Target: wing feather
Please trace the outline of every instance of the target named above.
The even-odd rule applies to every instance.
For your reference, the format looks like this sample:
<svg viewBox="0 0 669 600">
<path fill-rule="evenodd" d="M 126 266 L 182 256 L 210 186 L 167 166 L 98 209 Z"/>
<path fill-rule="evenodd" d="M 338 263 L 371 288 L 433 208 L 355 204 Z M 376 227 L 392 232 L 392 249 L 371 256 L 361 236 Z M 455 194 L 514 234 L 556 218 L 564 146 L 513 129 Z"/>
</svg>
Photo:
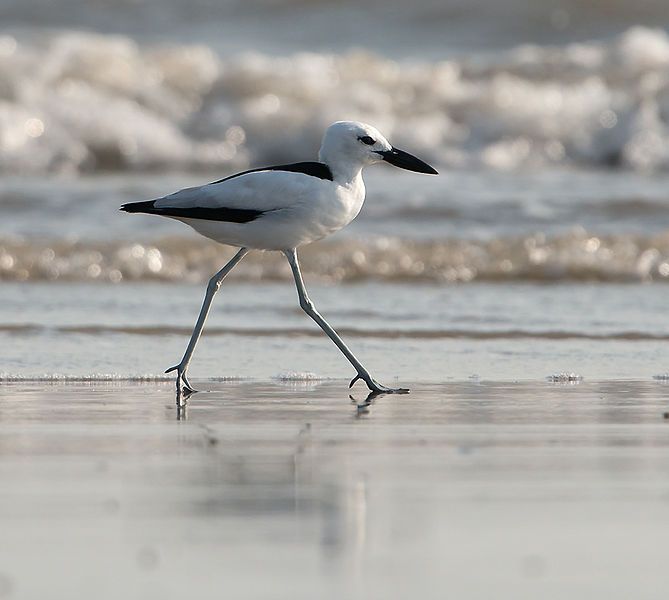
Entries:
<svg viewBox="0 0 669 600">
<path fill-rule="evenodd" d="M 320 187 L 324 184 L 323 180 L 300 173 L 280 171 L 255 171 L 219 182 L 197 187 L 187 188 L 154 201 L 155 209 L 189 209 L 193 208 L 250 210 L 262 213 L 284 209 L 288 209 L 308 200 L 320 191 Z"/>
</svg>

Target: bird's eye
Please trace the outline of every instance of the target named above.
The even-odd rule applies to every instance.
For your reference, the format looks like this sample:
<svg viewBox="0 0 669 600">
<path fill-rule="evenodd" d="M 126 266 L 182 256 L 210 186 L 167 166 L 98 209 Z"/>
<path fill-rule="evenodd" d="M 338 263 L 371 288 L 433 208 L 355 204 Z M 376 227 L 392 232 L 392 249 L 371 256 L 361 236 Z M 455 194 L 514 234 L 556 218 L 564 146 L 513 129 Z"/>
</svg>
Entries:
<svg viewBox="0 0 669 600">
<path fill-rule="evenodd" d="M 367 145 L 374 145 L 376 142 L 372 137 L 368 136 L 362 136 L 358 138 L 361 142 Z"/>
</svg>

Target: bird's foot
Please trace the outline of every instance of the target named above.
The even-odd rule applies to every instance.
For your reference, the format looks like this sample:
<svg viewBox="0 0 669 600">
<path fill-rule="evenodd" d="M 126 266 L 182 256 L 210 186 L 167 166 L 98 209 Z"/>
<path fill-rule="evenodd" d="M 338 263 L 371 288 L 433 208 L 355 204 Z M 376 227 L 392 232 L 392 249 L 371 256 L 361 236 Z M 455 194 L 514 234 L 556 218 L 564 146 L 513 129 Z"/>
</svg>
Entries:
<svg viewBox="0 0 669 600">
<path fill-rule="evenodd" d="M 187 376 L 187 366 L 180 364 L 167 369 L 165 373 L 177 371 L 176 385 L 177 395 L 177 401 L 180 403 L 182 396 L 184 400 L 192 394 L 197 392 L 190 383 Z"/>
<path fill-rule="evenodd" d="M 408 394 L 410 389 L 404 388 L 391 388 L 383 385 L 374 380 L 372 377 L 365 373 L 359 373 L 350 381 L 349 388 L 350 388 L 359 380 L 363 380 L 373 394 L 388 394 L 392 393 L 399 394 Z"/>
</svg>

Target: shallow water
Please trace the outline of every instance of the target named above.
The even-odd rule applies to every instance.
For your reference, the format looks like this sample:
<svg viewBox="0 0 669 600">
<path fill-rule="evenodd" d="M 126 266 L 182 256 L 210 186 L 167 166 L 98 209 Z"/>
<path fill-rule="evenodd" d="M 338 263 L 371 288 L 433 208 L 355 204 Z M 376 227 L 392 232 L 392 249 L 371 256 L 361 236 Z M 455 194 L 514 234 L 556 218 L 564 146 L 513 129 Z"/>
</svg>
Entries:
<svg viewBox="0 0 669 600">
<path fill-rule="evenodd" d="M 663 285 L 576 284 L 550 285 L 519 284 L 417 285 L 368 283 L 353 285 L 311 285 L 311 298 L 377 378 L 389 383 L 412 381 L 438 382 L 476 378 L 487 380 L 541 380 L 554 374 L 574 372 L 587 379 L 622 378 L 646 379 L 669 372 L 667 323 L 662 319 L 667 296 Z M 3 377 L 72 377 L 155 378 L 181 358 L 204 292 L 203 286 L 153 283 L 111 285 L 110 284 L 3 284 L 4 303 L 0 334 Z M 240 283 L 231 278 L 216 300 L 191 368 L 194 380 L 216 378 L 351 378 L 355 373 L 335 347 L 298 307 L 294 287 L 289 283 Z"/>
<path fill-rule="evenodd" d="M 378 398 L 370 405 L 352 403 L 337 381 L 306 386 L 217 382 L 214 393 L 194 395 L 178 421 L 170 384 L 53 384 L 32 382 L 1 384 L 0 520 L 4 542 L 0 547 L 0 584 L 4 593 L 13 598 L 181 598 L 187 595 L 218 599 L 222 591 L 236 598 L 392 598 L 453 596 L 472 598 L 558 598 L 587 596 L 594 599 L 663 598 L 666 568 L 663 549 L 668 512 L 666 412 L 669 388 L 658 382 L 610 381 L 569 385 L 476 382 L 442 385 L 416 384 L 412 396 Z"/>
</svg>

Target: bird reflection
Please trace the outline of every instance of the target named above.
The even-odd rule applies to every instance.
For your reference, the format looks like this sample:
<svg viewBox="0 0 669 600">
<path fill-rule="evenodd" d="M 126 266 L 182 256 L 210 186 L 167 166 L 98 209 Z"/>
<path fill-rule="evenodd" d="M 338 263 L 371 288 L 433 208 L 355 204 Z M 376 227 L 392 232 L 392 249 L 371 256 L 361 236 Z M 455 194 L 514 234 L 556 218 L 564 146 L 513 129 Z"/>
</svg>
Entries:
<svg viewBox="0 0 669 600">
<path fill-rule="evenodd" d="M 365 399 L 361 401 L 357 399 L 352 395 L 349 395 L 350 402 L 356 405 L 356 416 L 359 417 L 370 413 L 370 407 L 374 402 L 376 398 L 381 397 L 387 395 L 386 393 L 382 392 L 371 391 L 366 397 Z"/>
<path fill-rule="evenodd" d="M 187 401 L 195 392 L 177 384 L 176 391 L 176 398 L 177 420 L 187 420 Z"/>
<path fill-rule="evenodd" d="M 175 404 L 176 402 L 176 417 L 178 421 L 187 420 L 187 414 L 188 400 L 197 392 L 183 386 L 177 386 Z M 360 400 L 349 394 L 349 398 L 352 404 L 355 405 L 356 411 L 355 416 L 358 417 L 369 414 L 371 406 L 377 398 L 387 395 L 387 393 L 374 391 L 370 391 L 364 399 Z"/>
</svg>

